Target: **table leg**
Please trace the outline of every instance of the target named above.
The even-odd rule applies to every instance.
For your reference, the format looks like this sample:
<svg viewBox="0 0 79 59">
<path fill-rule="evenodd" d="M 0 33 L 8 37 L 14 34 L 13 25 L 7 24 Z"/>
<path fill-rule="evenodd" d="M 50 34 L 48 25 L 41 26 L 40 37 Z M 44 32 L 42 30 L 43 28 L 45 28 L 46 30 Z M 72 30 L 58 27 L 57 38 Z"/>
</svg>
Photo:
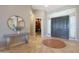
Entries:
<svg viewBox="0 0 79 59">
<path fill-rule="evenodd" d="M 10 38 L 8 36 L 6 39 L 6 49 L 9 49 L 10 47 Z"/>
<path fill-rule="evenodd" d="M 25 35 L 23 38 L 26 44 L 27 42 L 28 44 L 28 39 Z"/>
</svg>

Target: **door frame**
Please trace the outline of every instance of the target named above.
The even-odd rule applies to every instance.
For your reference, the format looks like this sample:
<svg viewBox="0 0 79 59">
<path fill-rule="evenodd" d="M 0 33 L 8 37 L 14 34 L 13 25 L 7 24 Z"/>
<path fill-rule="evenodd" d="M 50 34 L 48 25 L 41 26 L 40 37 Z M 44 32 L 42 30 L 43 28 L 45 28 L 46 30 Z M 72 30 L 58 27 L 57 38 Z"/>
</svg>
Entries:
<svg viewBox="0 0 79 59">
<path fill-rule="evenodd" d="M 38 18 L 35 18 L 35 25 L 34 23 L 35 27 L 35 37 L 36 35 L 36 19 L 40 19 L 41 21 L 41 32 L 40 37 L 42 34 L 42 19 L 40 17 L 36 17 Z"/>
</svg>

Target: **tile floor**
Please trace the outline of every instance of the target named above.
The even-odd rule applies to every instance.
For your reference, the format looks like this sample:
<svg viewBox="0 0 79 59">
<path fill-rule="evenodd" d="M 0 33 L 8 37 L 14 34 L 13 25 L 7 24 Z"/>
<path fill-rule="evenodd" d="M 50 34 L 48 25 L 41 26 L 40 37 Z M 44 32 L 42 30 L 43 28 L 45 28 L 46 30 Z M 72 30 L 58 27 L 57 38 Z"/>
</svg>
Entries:
<svg viewBox="0 0 79 59">
<path fill-rule="evenodd" d="M 2 51 L 2 52 L 6 53 L 4 52 L 9 53 L 79 53 L 79 41 L 69 40 L 62 39 L 58 38 L 49 38 L 52 39 L 58 39 L 64 41 L 66 43 L 66 47 L 60 49 L 52 48 L 46 46 L 42 44 L 43 39 L 48 39 L 46 38 L 41 38 L 39 35 L 35 37 L 34 36 L 30 36 L 29 43 L 27 44 L 23 44 L 13 47 L 9 48 L 11 49 L 6 50 L 6 49 Z"/>
</svg>

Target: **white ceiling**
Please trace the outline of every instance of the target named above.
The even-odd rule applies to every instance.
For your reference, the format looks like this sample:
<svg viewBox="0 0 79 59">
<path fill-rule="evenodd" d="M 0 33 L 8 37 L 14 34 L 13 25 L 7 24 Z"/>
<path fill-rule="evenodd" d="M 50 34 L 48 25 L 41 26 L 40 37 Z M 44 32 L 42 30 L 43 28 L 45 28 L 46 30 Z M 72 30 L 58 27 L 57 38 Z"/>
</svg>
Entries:
<svg viewBox="0 0 79 59">
<path fill-rule="evenodd" d="M 48 5 L 46 8 L 45 5 L 32 5 L 32 8 L 35 10 L 44 10 L 48 12 L 54 11 L 64 7 L 67 5 Z"/>
</svg>

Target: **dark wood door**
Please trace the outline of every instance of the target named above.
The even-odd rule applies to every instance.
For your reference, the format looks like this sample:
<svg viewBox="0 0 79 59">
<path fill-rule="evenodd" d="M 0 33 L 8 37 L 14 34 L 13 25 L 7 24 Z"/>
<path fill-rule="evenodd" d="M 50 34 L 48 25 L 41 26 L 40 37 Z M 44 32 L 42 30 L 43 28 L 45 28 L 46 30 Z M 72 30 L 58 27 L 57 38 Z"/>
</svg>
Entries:
<svg viewBox="0 0 79 59">
<path fill-rule="evenodd" d="M 69 39 L 69 16 L 61 16 L 63 17 L 52 18 L 51 21 L 51 36 L 55 37 L 66 38 L 64 39 Z"/>
</svg>

